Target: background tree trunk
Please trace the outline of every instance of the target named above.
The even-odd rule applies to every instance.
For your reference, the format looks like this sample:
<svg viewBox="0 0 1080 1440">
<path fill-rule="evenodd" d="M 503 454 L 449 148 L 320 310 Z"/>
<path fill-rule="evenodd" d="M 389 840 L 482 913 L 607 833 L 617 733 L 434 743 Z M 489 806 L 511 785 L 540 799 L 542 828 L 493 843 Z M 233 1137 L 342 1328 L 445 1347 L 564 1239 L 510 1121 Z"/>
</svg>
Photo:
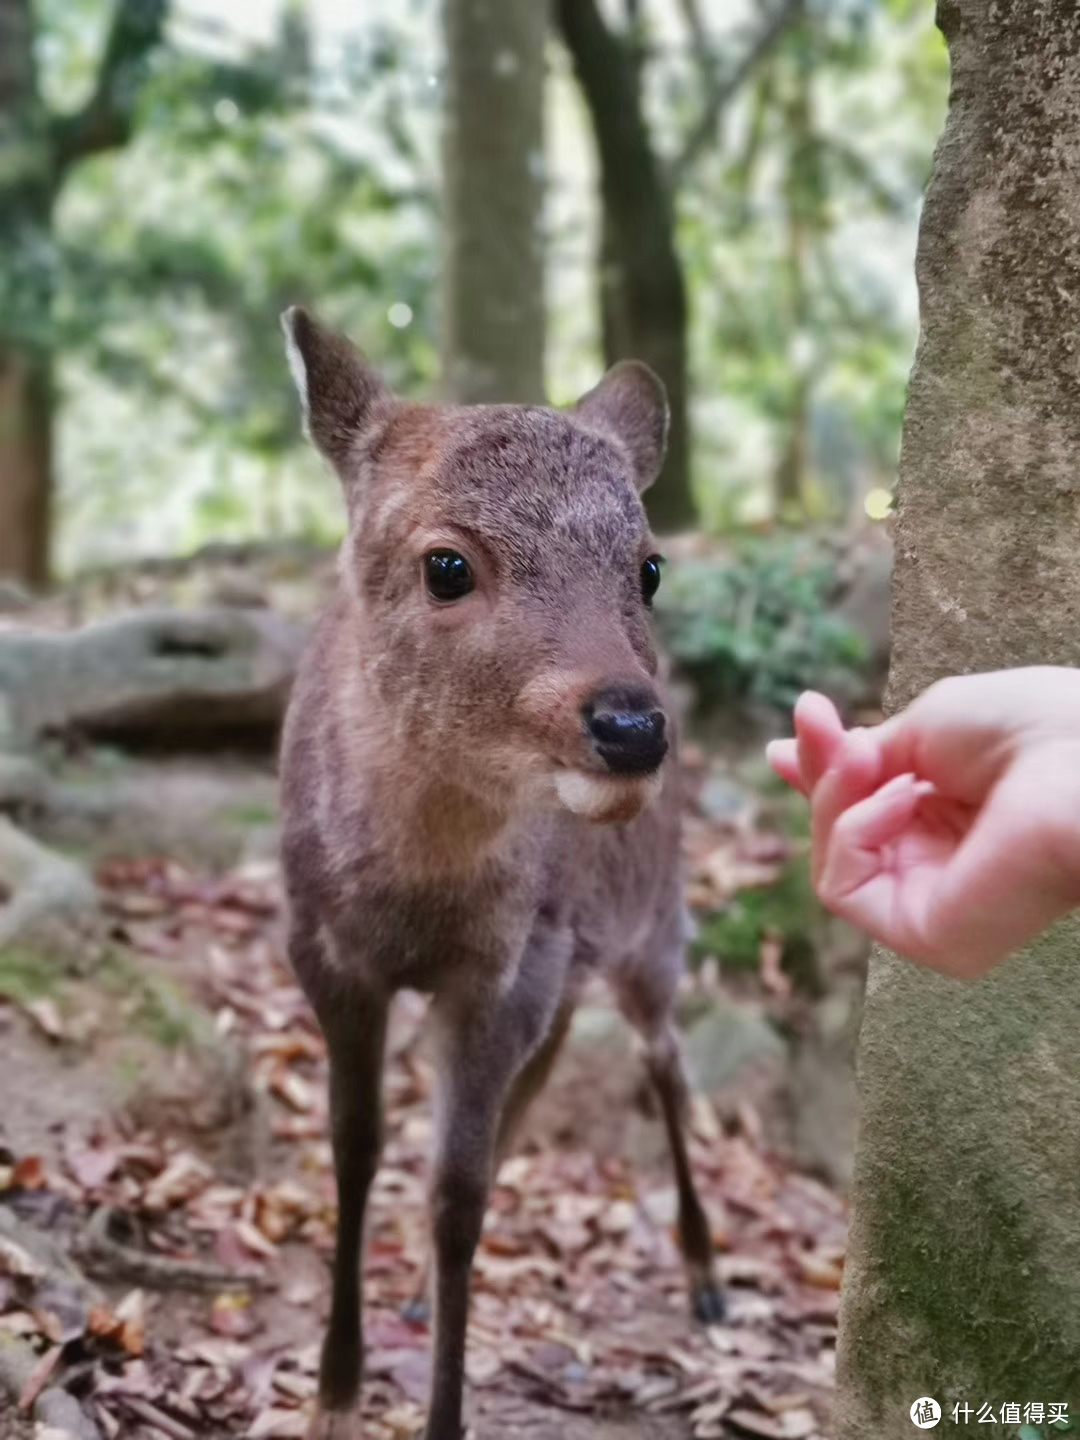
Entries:
<svg viewBox="0 0 1080 1440">
<path fill-rule="evenodd" d="M 161 39 L 167 0 L 117 0 L 92 96 L 82 110 L 56 118 L 48 114 L 40 97 L 34 63 L 34 26 L 30 0 L 0 0 L 0 574 L 39 589 L 49 581 L 53 503 L 53 430 L 52 313 L 58 267 L 52 224 L 56 199 L 68 168 L 82 158 L 127 143 L 148 56 Z"/>
<path fill-rule="evenodd" d="M 46 330 L 52 295 L 53 269 L 49 230 L 55 183 L 45 115 L 38 101 L 33 52 L 33 30 L 28 0 L 0 0 L 0 574 L 36 587 L 48 580 L 52 486 L 51 391 Z"/>
<path fill-rule="evenodd" d="M 638 67 L 631 47 L 607 27 L 593 0 L 557 0 L 557 17 L 590 113 L 599 155 L 602 215 L 600 274 L 603 340 L 606 364 L 632 357 L 648 362 L 666 385 L 671 411 L 669 450 L 663 473 L 645 497 L 652 524 L 665 533 L 691 525 L 696 517 L 690 489 L 687 393 L 687 301 L 684 274 L 675 244 L 672 200 L 646 127 L 638 84 Z"/>
<path fill-rule="evenodd" d="M 923 215 L 918 262 L 923 327 L 904 428 L 893 600 L 893 661 L 886 706 L 894 712 L 940 676 L 1036 663 L 1080 664 L 1080 570 L 1076 541 L 1080 504 L 1080 231 L 1080 9 L 1061 0 L 941 0 L 938 16 L 953 58 L 951 105 Z M 942 1433 L 976 1434 L 978 1407 L 989 1403 L 997 1425 L 1005 1403 L 1066 1402 L 1074 1425 L 1080 1393 L 1080 1202 L 1076 1158 L 1080 1138 L 1079 989 L 1080 926 L 1073 917 L 978 984 L 951 981 L 880 952 L 873 959 L 860 1044 L 861 1121 L 840 1332 L 838 1440 L 905 1440 L 914 1433 L 908 1411 L 916 1397 L 933 1396 L 943 1408 Z"/>
<path fill-rule="evenodd" d="M 444 213 L 443 370 L 446 393 L 461 403 L 544 401 L 545 308 L 542 219 L 544 151 L 543 130 L 544 50 L 549 15 L 544 0 L 444 0 L 447 76 L 444 128 Z"/>
<path fill-rule="evenodd" d="M 45 356 L 0 351 L 0 577 L 11 577 L 35 589 L 47 585 L 50 572 L 52 493 L 52 389 L 49 363 Z"/>
<path fill-rule="evenodd" d="M 776 512 L 787 521 L 797 520 L 806 512 L 807 478 L 810 462 L 810 423 L 813 376 L 802 350 L 810 337 L 810 312 L 807 271 L 811 234 L 821 203 L 821 191 L 815 184 L 814 132 L 811 115 L 811 75 L 808 48 L 809 38 L 805 33 L 805 0 L 794 0 L 789 28 L 794 29 L 792 91 L 783 108 L 786 136 L 785 221 L 787 233 L 787 324 L 793 343 L 785 422 L 785 437 L 776 475 Z"/>
</svg>

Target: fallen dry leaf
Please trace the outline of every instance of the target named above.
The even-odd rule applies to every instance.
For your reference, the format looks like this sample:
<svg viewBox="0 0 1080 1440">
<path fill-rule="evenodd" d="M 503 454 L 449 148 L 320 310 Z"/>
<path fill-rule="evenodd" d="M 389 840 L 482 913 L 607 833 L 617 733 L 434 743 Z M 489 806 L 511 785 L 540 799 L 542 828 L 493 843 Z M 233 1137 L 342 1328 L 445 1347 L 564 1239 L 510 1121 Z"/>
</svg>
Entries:
<svg viewBox="0 0 1080 1440">
<path fill-rule="evenodd" d="M 298 1113 L 307 1114 L 314 1110 L 319 1102 L 321 1095 L 320 1089 L 294 1071 L 278 1065 L 272 1074 L 269 1087 L 272 1093 Z"/>
<path fill-rule="evenodd" d="M 147 1185 L 143 1193 L 143 1208 L 150 1212 L 161 1212 L 190 1199 L 203 1190 L 212 1178 L 213 1172 L 206 1163 L 190 1152 L 184 1151 L 173 1157 L 164 1170 Z"/>
<path fill-rule="evenodd" d="M 781 964 L 784 946 L 782 936 L 768 934 L 762 939 L 759 952 L 759 970 L 762 984 L 766 992 L 786 1001 L 792 993 L 792 980 L 782 969 Z"/>
<path fill-rule="evenodd" d="M 801 1278 L 806 1284 L 828 1290 L 839 1290 L 842 1280 L 842 1263 L 831 1257 L 820 1256 L 812 1252 L 803 1252 L 795 1254 L 795 1263 Z"/>
<path fill-rule="evenodd" d="M 37 1278 L 44 1274 L 44 1269 L 26 1249 L 13 1240 L 0 1235 L 0 1273 L 18 1277 Z"/>
<path fill-rule="evenodd" d="M 37 1155 L 29 1155 L 20 1158 L 12 1168 L 10 1180 L 10 1188 L 28 1190 L 44 1189 L 48 1182 L 42 1158 Z"/>
<path fill-rule="evenodd" d="M 269 1408 L 256 1417 L 246 1432 L 248 1440 L 302 1440 L 308 1431 L 309 1421 L 302 1413 L 294 1409 Z"/>
<path fill-rule="evenodd" d="M 215 1297 L 211 1308 L 210 1327 L 215 1333 L 235 1339 L 247 1339 L 259 1329 L 259 1320 L 252 1306 L 251 1297 L 243 1292 L 226 1292 Z"/>
<path fill-rule="evenodd" d="M 120 1151 L 107 1145 L 91 1146 L 70 1145 L 65 1151 L 65 1159 L 68 1169 L 75 1180 L 86 1190 L 95 1190 L 113 1175 L 120 1162 Z"/>
<path fill-rule="evenodd" d="M 146 1308 L 144 1292 L 137 1289 L 128 1293 L 115 1308 L 114 1317 L 119 1326 L 116 1336 L 117 1341 L 128 1354 L 136 1357 L 142 1355 L 145 1342 Z"/>
<path fill-rule="evenodd" d="M 40 1394 L 51 1378 L 60 1360 L 63 1346 L 55 1345 L 41 1355 L 26 1378 L 18 1397 L 18 1408 L 24 1412 L 29 1412 Z"/>
<path fill-rule="evenodd" d="M 27 1002 L 21 1007 L 46 1037 L 55 1042 L 64 1038 L 63 1021 L 56 1003 L 50 998 L 44 997 Z"/>
</svg>

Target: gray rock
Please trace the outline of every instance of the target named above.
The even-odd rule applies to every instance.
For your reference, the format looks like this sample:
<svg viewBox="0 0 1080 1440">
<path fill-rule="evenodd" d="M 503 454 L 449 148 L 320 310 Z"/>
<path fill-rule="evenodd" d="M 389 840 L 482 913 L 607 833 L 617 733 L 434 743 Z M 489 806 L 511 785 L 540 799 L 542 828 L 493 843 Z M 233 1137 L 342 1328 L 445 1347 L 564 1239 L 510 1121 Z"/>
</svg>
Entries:
<svg viewBox="0 0 1080 1440">
<path fill-rule="evenodd" d="M 776 1031 L 756 1009 L 748 1006 L 718 1004 L 692 1025 L 685 1039 L 685 1055 L 693 1081 L 702 1091 L 715 1092 L 730 1084 L 742 1069 L 758 1063 L 784 1061 L 787 1053 L 785 1044 Z"/>
</svg>

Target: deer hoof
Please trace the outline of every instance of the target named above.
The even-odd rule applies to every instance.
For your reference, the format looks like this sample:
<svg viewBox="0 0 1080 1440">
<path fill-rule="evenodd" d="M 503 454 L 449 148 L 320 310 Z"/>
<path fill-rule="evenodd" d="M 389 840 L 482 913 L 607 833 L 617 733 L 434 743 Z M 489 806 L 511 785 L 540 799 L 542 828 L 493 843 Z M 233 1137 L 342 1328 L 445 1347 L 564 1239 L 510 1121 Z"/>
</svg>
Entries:
<svg viewBox="0 0 1080 1440">
<path fill-rule="evenodd" d="M 324 1409 L 320 1406 L 317 1410 L 307 1433 L 306 1440 L 363 1440 L 361 1418 L 356 1408 L 345 1411 L 333 1411 Z"/>
<path fill-rule="evenodd" d="M 723 1291 L 719 1285 L 710 1280 L 695 1286 L 692 1296 L 693 1313 L 696 1320 L 706 1326 L 720 1324 L 726 1316 L 726 1305 Z"/>
</svg>

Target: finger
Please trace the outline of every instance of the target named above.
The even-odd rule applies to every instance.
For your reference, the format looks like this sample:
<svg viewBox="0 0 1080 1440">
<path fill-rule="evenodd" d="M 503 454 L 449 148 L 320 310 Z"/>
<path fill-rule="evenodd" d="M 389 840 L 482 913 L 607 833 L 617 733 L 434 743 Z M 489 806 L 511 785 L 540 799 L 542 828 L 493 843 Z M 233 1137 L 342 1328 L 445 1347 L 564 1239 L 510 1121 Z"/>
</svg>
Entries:
<svg viewBox="0 0 1080 1440">
<path fill-rule="evenodd" d="M 805 795 L 807 791 L 799 763 L 797 741 L 793 739 L 771 741 L 766 747 L 766 757 L 769 764 L 777 775 Z"/>
<path fill-rule="evenodd" d="M 835 707 L 828 698 L 816 692 L 806 691 L 799 697 L 794 710 L 794 716 L 800 769 L 806 792 L 811 793 L 831 763 L 844 737 L 844 728 Z"/>
<path fill-rule="evenodd" d="M 951 854 L 945 853 L 936 867 L 911 874 L 892 873 L 881 861 L 881 845 L 876 866 L 865 847 L 870 839 L 887 837 L 899 816 L 895 811 L 849 845 L 843 833 L 845 816 L 837 823 L 834 845 L 819 893 L 827 907 L 908 958 L 958 978 L 975 978 L 1018 949 L 1075 906 L 1075 894 L 1056 875 L 1048 879 L 1044 839 L 1032 822 L 1030 781 L 1011 776 L 993 792 Z"/>
<path fill-rule="evenodd" d="M 930 962 L 952 974 L 975 976 L 1015 951 L 1073 908 L 1076 899 L 1048 867 L 1044 840 L 1039 833 L 1038 816 L 1032 814 L 1032 789 L 1025 776 L 1013 773 L 997 786 L 979 812 L 931 891 L 923 894 L 920 908 L 912 917 L 913 927 L 923 940 Z"/>
<path fill-rule="evenodd" d="M 886 868 L 885 848 L 899 840 L 911 823 L 921 798 L 934 788 L 909 774 L 896 777 L 842 813 L 836 821 L 829 837 L 826 854 L 822 857 L 818 888 L 820 899 L 831 908 L 842 902 Z"/>
<path fill-rule="evenodd" d="M 863 731 L 854 731 L 847 734 L 837 748 L 832 764 L 822 777 L 813 794 L 811 810 L 811 824 L 812 878 L 817 885 L 827 857 L 833 828 L 845 811 L 867 799 L 877 789 L 880 776 L 878 753 Z"/>
</svg>

